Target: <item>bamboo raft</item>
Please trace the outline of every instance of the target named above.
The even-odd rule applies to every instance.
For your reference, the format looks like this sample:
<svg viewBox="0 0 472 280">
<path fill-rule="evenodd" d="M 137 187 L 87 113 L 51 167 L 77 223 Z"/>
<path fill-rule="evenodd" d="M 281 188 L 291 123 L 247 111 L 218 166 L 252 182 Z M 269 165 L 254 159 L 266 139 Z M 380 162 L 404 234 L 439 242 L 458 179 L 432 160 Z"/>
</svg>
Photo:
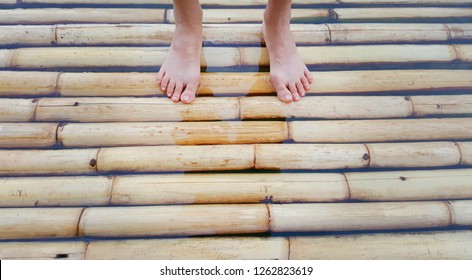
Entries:
<svg viewBox="0 0 472 280">
<path fill-rule="evenodd" d="M 201 61 L 204 71 L 196 102 L 189 105 L 171 103 L 156 84 L 156 74 L 166 55 L 174 28 L 172 0 L 0 0 L 0 259 L 444 259 L 472 259 L 472 0 L 293 0 L 292 29 L 301 54 L 314 76 L 314 84 L 303 100 L 289 104 L 279 102 L 268 81 L 268 57 L 259 27 L 266 0 L 202 0 L 204 11 L 204 45 Z"/>
</svg>

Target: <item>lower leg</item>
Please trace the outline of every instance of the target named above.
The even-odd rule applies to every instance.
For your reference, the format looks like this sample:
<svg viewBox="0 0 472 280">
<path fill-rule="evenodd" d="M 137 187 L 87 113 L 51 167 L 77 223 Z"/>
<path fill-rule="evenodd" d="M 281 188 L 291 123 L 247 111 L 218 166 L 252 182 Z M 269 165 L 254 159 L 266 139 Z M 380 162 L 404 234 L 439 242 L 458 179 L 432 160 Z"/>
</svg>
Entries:
<svg viewBox="0 0 472 280">
<path fill-rule="evenodd" d="M 176 27 L 169 52 L 158 73 L 157 80 L 165 94 L 175 102 L 181 101 L 188 104 L 194 100 L 200 81 L 200 58 L 202 42 L 202 11 L 198 0 L 174 0 L 174 14 Z"/>
<path fill-rule="evenodd" d="M 264 39 L 269 53 L 270 63 L 270 81 L 281 101 L 286 102 L 297 101 L 304 96 L 313 80 L 311 75 L 301 58 L 296 47 L 294 38 L 290 30 L 291 8 L 291 0 L 269 0 L 264 15 L 263 29 Z"/>
</svg>

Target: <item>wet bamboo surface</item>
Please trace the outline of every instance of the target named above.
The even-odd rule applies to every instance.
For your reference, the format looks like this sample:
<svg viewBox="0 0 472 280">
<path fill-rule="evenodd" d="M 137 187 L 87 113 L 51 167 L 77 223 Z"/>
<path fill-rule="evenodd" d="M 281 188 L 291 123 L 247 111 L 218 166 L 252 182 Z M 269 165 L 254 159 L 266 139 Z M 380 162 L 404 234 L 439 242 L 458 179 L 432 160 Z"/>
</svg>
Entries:
<svg viewBox="0 0 472 280">
<path fill-rule="evenodd" d="M 278 101 L 269 82 L 269 62 L 260 27 L 265 0 L 201 0 L 204 7 L 202 78 L 197 100 L 192 105 L 174 104 L 166 98 L 156 84 L 156 74 L 167 53 L 175 27 L 171 0 L 0 0 L 0 259 L 471 259 L 472 199 L 472 69 L 472 0 L 294 0 L 291 28 L 300 53 L 315 78 L 312 87 L 301 101 L 288 104 Z"/>
</svg>

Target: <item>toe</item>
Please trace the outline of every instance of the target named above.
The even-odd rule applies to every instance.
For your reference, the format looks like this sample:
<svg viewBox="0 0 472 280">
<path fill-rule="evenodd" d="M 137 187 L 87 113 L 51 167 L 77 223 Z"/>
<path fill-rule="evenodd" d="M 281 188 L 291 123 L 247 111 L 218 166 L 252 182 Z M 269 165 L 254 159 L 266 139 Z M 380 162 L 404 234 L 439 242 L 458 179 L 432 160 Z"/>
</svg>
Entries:
<svg viewBox="0 0 472 280">
<path fill-rule="evenodd" d="M 183 103 L 188 104 L 194 101 L 195 99 L 196 93 L 198 89 L 198 83 L 188 83 L 183 93 L 182 94 L 181 98 L 180 98 Z"/>
<path fill-rule="evenodd" d="M 158 74 L 157 75 L 156 79 L 158 84 L 161 84 L 162 82 L 162 80 L 164 76 L 165 72 L 162 68 L 162 66 Z"/>
<path fill-rule="evenodd" d="M 296 86 L 299 96 L 303 97 L 304 95 L 305 97 L 305 90 L 300 80 L 299 82 L 297 82 Z"/>
<path fill-rule="evenodd" d="M 306 71 L 305 69 L 304 74 L 306 78 L 310 84 L 313 82 L 313 77 L 311 73 L 307 70 Z"/>
<path fill-rule="evenodd" d="M 308 91 L 310 88 L 310 83 L 309 83 L 307 78 L 304 76 L 302 76 L 301 81 L 301 82 L 303 86 L 305 91 Z"/>
<path fill-rule="evenodd" d="M 277 91 L 277 95 L 278 97 L 282 102 L 289 103 L 293 101 L 293 97 L 291 92 L 286 88 Z"/>
<path fill-rule="evenodd" d="M 164 76 L 161 82 L 161 88 L 164 93 L 166 93 L 169 82 L 169 80 L 170 80 L 168 75 L 164 75 Z"/>
<path fill-rule="evenodd" d="M 294 102 L 295 101 L 298 101 L 300 98 L 300 94 L 299 96 L 297 88 L 295 84 L 296 83 L 292 83 L 288 85 L 290 86 L 288 87 L 293 97 Z"/>
<path fill-rule="evenodd" d="M 184 87 L 183 83 L 179 83 L 181 82 L 177 83 L 176 83 L 174 91 L 173 95 L 174 94 L 178 94 L 180 96 L 182 94 L 183 88 Z"/>
<path fill-rule="evenodd" d="M 175 88 L 176 86 L 175 82 L 171 81 L 168 84 L 166 94 L 167 92 L 167 96 L 169 96 L 169 97 L 174 95 Z"/>
</svg>

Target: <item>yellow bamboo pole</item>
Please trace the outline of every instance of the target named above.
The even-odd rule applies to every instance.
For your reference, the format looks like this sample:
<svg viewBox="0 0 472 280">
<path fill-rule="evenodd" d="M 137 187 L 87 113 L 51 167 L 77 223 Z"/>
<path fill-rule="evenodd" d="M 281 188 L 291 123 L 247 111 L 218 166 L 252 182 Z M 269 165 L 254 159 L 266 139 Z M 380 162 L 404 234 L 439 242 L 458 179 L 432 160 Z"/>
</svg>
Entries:
<svg viewBox="0 0 472 280">
<path fill-rule="evenodd" d="M 414 143 L 384 143 L 368 144 L 366 145 L 370 154 L 370 167 L 380 168 L 395 167 L 432 167 L 456 165 L 460 164 L 461 154 L 456 144 L 452 142 L 418 142 Z"/>
<path fill-rule="evenodd" d="M 363 259 L 370 260 L 381 259 L 404 260 L 411 260 L 415 259 L 422 260 L 468 259 L 472 258 L 472 253 L 469 249 L 472 245 L 472 231 L 444 231 L 442 232 L 432 232 L 389 234 L 361 234 L 337 236 L 293 237 L 290 238 L 290 259 L 297 260 L 359 260 Z"/>
<path fill-rule="evenodd" d="M 0 26 L 0 34 L 3 34 L 0 38 L 0 45 L 12 45 L 16 44 L 27 45 L 46 45 L 56 44 L 55 30 L 55 26 L 40 25 L 40 26 L 29 25 L 25 26 L 21 25 L 9 25 L 5 26 Z"/>
<path fill-rule="evenodd" d="M 26 122 L 33 121 L 35 116 L 34 116 L 36 104 L 36 101 L 32 99 L 14 99 L 2 98 L 0 104 L 0 122 Z"/>
<path fill-rule="evenodd" d="M 311 72 L 314 76 L 314 84 L 308 93 L 367 93 L 391 91 L 404 91 L 458 89 L 472 89 L 471 70 L 411 70 L 330 71 L 324 72 Z M 58 80 L 58 91 L 63 97 L 72 96 L 138 96 L 161 95 L 162 93 L 156 82 L 156 73 L 62 73 Z M 268 81 L 268 73 L 203 73 L 199 95 L 230 94 L 273 94 L 273 90 Z M 52 95 L 56 90 L 57 72 L 23 72 L 1 71 L 0 95 Z"/>
<path fill-rule="evenodd" d="M 378 118 L 407 117 L 412 115 L 413 108 L 410 101 L 407 98 L 399 96 L 371 96 L 367 97 L 363 96 L 315 96 L 308 96 L 303 99 L 303 102 L 293 102 L 288 104 L 280 102 L 276 97 L 240 97 L 241 111 L 241 118 L 246 119 L 290 118 L 314 118 L 337 119 L 362 118 Z"/>
<path fill-rule="evenodd" d="M 0 80 L 0 96 L 11 96 L 26 95 L 45 96 L 54 94 L 56 91 L 56 83 L 58 75 L 58 72 L 23 72 L 5 71 L 1 71 L 0 74 L 2 78 Z"/>
<path fill-rule="evenodd" d="M 256 169 L 330 169 L 353 168 L 364 168 L 368 166 L 369 162 L 368 152 L 365 146 L 360 144 L 338 144 L 334 145 L 324 144 L 293 144 L 289 145 L 277 144 L 257 144 L 255 147 L 255 165 Z"/>
<path fill-rule="evenodd" d="M 164 175 L 142 176 L 120 176 L 115 179 L 110 203 L 119 205 L 162 204 L 189 204 L 212 203 L 260 203 L 261 201 L 279 203 L 304 202 L 325 202 L 346 200 L 349 196 L 347 185 L 344 177 L 340 174 L 301 174 L 207 174 Z"/>
<path fill-rule="evenodd" d="M 81 45 L 85 44 L 89 45 L 112 44 L 122 45 L 127 44 L 152 45 L 161 44 L 170 44 L 175 27 L 174 25 L 164 24 L 78 24 L 72 24 L 68 25 L 57 25 L 56 29 L 57 35 L 57 45 Z"/>
<path fill-rule="evenodd" d="M 168 47 L 74 47 L 58 48 L 23 48 L 12 50 L 4 50 L 0 52 L 0 62 L 6 67 L 21 68 L 90 68 L 113 67 L 155 67 L 163 63 L 168 51 Z M 454 60 L 468 62 L 472 57 L 472 48 L 466 45 L 360 45 L 358 46 L 303 46 L 298 48 L 301 56 L 305 63 L 311 65 L 339 64 L 350 65 L 373 63 L 409 63 L 432 62 L 450 62 Z M 202 49 L 201 63 L 202 67 L 228 67 L 244 65 L 269 66 L 269 61 L 268 51 L 264 48 L 248 47 L 235 48 L 231 47 L 220 47 L 214 48 L 210 47 Z"/>
<path fill-rule="evenodd" d="M 223 97 L 216 98 L 206 97 L 198 98 L 190 104 L 175 103 L 166 98 L 126 98 L 115 97 L 111 98 L 42 98 L 37 102 L 37 106 L 35 118 L 36 121 L 61 121 L 84 122 L 133 122 L 156 121 L 197 121 L 232 120 L 240 118 L 239 109 L 239 103 L 237 98 Z M 3 112 L 0 109 L 0 119 Z M 7 113 L 10 115 L 14 113 Z"/>
<path fill-rule="evenodd" d="M 471 165 L 472 163 L 472 143 L 468 142 L 458 142 L 457 144 L 460 150 L 461 154 L 461 164 L 466 165 Z"/>
<path fill-rule="evenodd" d="M 409 5 L 407 4 L 438 5 L 467 4 L 471 2 L 468 0 L 343 0 L 342 2 L 334 0 L 292 0 L 293 4 L 303 5 L 306 4 L 328 4 L 332 5 L 337 4 L 337 5 L 344 4 L 402 4 Z M 37 3 L 60 4 L 79 4 L 83 3 L 92 4 L 125 4 L 129 5 L 142 4 L 152 4 L 171 5 L 173 0 L 138 0 L 134 1 L 126 0 L 22 0 L 22 3 Z M 267 3 L 267 0 L 241 0 L 237 2 L 234 2 L 226 0 L 200 0 L 202 5 L 236 6 L 246 6 L 263 5 Z M 15 0 L 1 0 L 7 3 L 17 2 Z"/>
<path fill-rule="evenodd" d="M 49 123 L 0 123 L 0 148 L 39 148 L 50 147 L 56 145 L 56 131 L 59 124 Z"/>
<path fill-rule="evenodd" d="M 98 149 L 84 149 L 80 150 L 0 150 L 0 162 L 3 162 L 0 166 L 0 175 L 5 175 L 9 176 L 18 175 L 49 174 L 92 174 L 96 172 L 97 157 Z"/>
<path fill-rule="evenodd" d="M 107 8 L 71 8 L 67 9 L 63 8 L 30 8 L 26 9 L 4 9 L 0 10 L 0 24 L 39 24 L 62 23 L 94 22 L 111 23 L 149 23 L 164 22 L 165 15 L 165 10 L 161 9 L 151 9 Z"/>
<path fill-rule="evenodd" d="M 233 23 L 256 22 L 262 22 L 264 9 L 203 9 L 203 23 Z M 328 9 L 294 9 L 292 12 L 292 21 L 297 22 L 308 22 L 312 23 L 317 22 L 325 22 L 329 20 L 330 15 Z M 168 22 L 175 23 L 174 9 L 165 10 L 167 11 L 166 18 Z"/>
<path fill-rule="evenodd" d="M 460 56 L 456 56 L 455 47 L 444 45 L 359 45 L 355 46 L 299 46 L 298 50 L 304 62 L 309 65 L 320 65 L 333 64 L 352 65 L 370 63 L 409 63 L 432 62 L 450 62 L 454 60 L 468 61 L 470 54 L 458 52 Z M 239 49 L 241 56 L 241 65 L 252 65 L 269 66 L 269 56 L 266 48 L 246 47 Z M 460 50 L 468 50 L 467 46 L 456 46 Z"/>
<path fill-rule="evenodd" d="M 465 199 L 472 198 L 472 190 L 471 186 L 472 178 L 472 169 L 454 169 L 450 170 L 418 171 L 375 172 L 365 172 L 347 173 L 345 174 L 349 187 L 351 199 L 365 201 L 396 201 L 419 200 L 458 199 Z"/>
<path fill-rule="evenodd" d="M 382 142 L 405 141 L 416 141 L 460 139 L 472 139 L 472 118 L 448 118 L 446 119 L 404 119 L 382 120 L 327 121 L 293 121 L 289 123 L 290 135 L 293 140 L 297 142 L 340 143 L 359 142 Z"/>
<path fill-rule="evenodd" d="M 45 206 L 82 206 L 107 205 L 110 200 L 113 179 L 106 177 L 35 177 L 33 178 L 0 178 L 0 207 L 22 207 Z"/>
<path fill-rule="evenodd" d="M 72 68 L 78 67 L 81 68 L 87 67 L 91 68 L 108 67 L 157 67 L 163 63 L 168 52 L 168 47 L 74 47 L 62 48 L 59 47 L 55 48 L 22 48 L 14 50 L 11 56 L 11 67 L 16 68 L 55 68 L 59 67 Z M 201 63 L 203 67 L 207 66 L 218 67 L 236 66 L 241 64 L 238 48 L 220 47 L 222 48 L 204 48 L 202 52 Z"/>
<path fill-rule="evenodd" d="M 58 79 L 59 89 L 61 96 L 139 96 L 164 95 L 158 86 L 156 80 L 157 73 L 80 73 L 62 73 Z"/>
<path fill-rule="evenodd" d="M 98 171 L 103 172 L 119 171 L 136 172 L 177 171 L 198 171 L 221 170 L 240 170 L 249 169 L 254 167 L 254 149 L 253 145 L 216 145 L 214 146 L 171 146 L 138 147 L 101 148 L 98 158 Z"/>
<path fill-rule="evenodd" d="M 416 21 L 436 19 L 461 20 L 472 17 L 472 9 L 462 7 L 458 8 L 432 7 L 403 7 L 399 8 L 393 7 L 387 8 L 337 8 L 333 9 L 335 15 L 335 19 L 340 22 L 353 21 L 375 21 L 379 20 L 411 21 L 418 22 Z"/>
<path fill-rule="evenodd" d="M 452 223 L 455 225 L 468 225 L 468 226 L 472 225 L 472 200 L 459 200 L 457 201 L 452 201 L 448 203 L 450 203 L 451 215 Z"/>
<path fill-rule="evenodd" d="M 437 95 L 423 96 L 417 95 L 419 96 L 412 96 L 410 97 L 413 104 L 415 116 L 442 115 L 459 114 L 472 114 L 472 95 Z"/>
<path fill-rule="evenodd" d="M 143 146 L 162 145 L 184 145 L 237 144 L 268 143 L 281 143 L 288 139 L 288 131 L 286 122 L 253 121 L 255 122 L 197 122 L 175 123 L 168 122 L 154 123 L 145 122 L 133 123 L 101 123 L 79 124 L 72 123 L 61 126 L 58 130 L 57 138 L 60 143 L 67 147 Z M 0 137 L 0 148 L 2 145 L 2 140 Z M 13 140 L 16 135 L 12 135 Z M 7 144 L 12 141 L 7 141 Z"/>
<path fill-rule="evenodd" d="M 77 227 L 83 208 L 4 208 L 0 210 L 0 239 L 15 239 L 38 238 L 63 237 L 72 237 L 77 236 Z"/>
<path fill-rule="evenodd" d="M 445 41 L 449 40 L 447 24 L 421 24 L 377 23 L 353 23 L 349 24 L 339 23 L 337 24 L 327 24 L 330 32 L 331 43 L 338 44 L 367 43 L 375 43 L 379 42 L 388 43 L 411 42 Z M 463 24 L 458 24 L 458 28 L 463 28 Z M 458 37 L 463 37 L 457 33 Z"/>
<path fill-rule="evenodd" d="M 163 260 L 189 260 L 193 259 L 198 260 L 262 260 L 285 260 L 289 258 L 288 253 L 289 241 L 284 238 L 233 237 L 222 237 L 218 238 L 197 238 L 175 239 L 132 240 L 114 241 L 94 241 L 88 246 L 86 258 L 90 260 L 114 260 L 118 259 L 127 260 L 131 259 L 152 260 L 160 259 Z"/>
<path fill-rule="evenodd" d="M 76 241 L 78 242 L 0 242 L 0 258 L 3 260 L 50 260 L 57 259 L 80 260 L 84 260 L 87 244 L 84 242 Z"/>
<path fill-rule="evenodd" d="M 236 205 L 207 205 L 163 206 L 124 207 L 102 208 L 89 208 L 84 211 L 79 226 L 79 236 L 100 236 L 104 237 L 121 236 L 175 236 L 232 234 L 255 233 L 267 232 L 269 219 L 266 205 L 248 205 L 238 204 Z"/>
<path fill-rule="evenodd" d="M 421 228 L 442 227 L 450 225 L 450 214 L 448 208 L 444 202 L 389 202 L 375 203 L 334 203 L 312 204 L 297 204 L 269 205 L 271 221 L 270 228 L 272 232 L 302 232 L 335 231 L 394 229 Z"/>
<path fill-rule="evenodd" d="M 246 119 L 292 118 L 312 118 L 335 119 L 352 119 L 407 117 L 413 115 L 413 107 L 409 99 L 401 96 L 308 96 L 303 98 L 303 102 L 282 103 L 275 97 L 261 96 L 255 97 L 240 97 L 241 111 L 241 118 Z"/>
</svg>

